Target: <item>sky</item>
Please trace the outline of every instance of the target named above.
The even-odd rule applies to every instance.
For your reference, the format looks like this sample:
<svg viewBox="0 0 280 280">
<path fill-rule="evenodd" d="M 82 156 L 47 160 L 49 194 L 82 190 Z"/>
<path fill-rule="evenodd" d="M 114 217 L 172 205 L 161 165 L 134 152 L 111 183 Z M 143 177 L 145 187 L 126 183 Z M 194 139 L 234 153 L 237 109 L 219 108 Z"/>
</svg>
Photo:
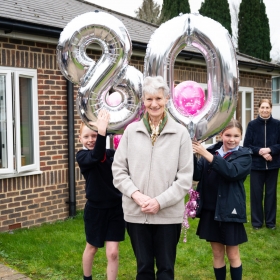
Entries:
<svg viewBox="0 0 280 280">
<path fill-rule="evenodd" d="M 272 49 L 270 53 L 272 59 L 280 61 L 280 28 L 279 30 L 280 22 L 280 18 L 279 14 L 280 8 L 280 0 L 264 0 L 266 7 L 266 12 L 269 19 L 270 29 L 270 37 L 271 41 Z M 95 4 L 130 16 L 135 17 L 135 12 L 142 4 L 144 0 L 85 0 Z M 190 8 L 191 8 L 191 13 L 199 12 L 198 11 L 201 5 L 202 0 L 189 0 Z M 235 6 L 240 4 L 241 0 L 229 0 L 231 9 L 233 3 Z M 162 6 L 163 0 L 153 0 L 160 5 Z M 232 29 L 233 33 L 236 29 L 233 23 Z"/>
</svg>

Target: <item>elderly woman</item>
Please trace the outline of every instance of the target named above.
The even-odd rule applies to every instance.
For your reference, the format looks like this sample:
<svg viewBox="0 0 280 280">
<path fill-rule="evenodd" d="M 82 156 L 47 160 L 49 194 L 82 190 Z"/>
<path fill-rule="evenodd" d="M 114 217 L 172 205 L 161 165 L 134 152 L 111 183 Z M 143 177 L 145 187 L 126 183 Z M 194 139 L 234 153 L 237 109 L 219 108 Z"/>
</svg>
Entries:
<svg viewBox="0 0 280 280">
<path fill-rule="evenodd" d="M 251 212 L 251 219 L 252 227 L 257 230 L 261 228 L 264 223 L 267 228 L 272 229 L 276 228 L 277 189 L 278 172 L 280 167 L 280 121 L 272 117 L 272 104 L 270 99 L 261 99 L 259 103 L 259 114 L 257 118 L 249 122 L 244 141 L 244 146 L 251 148 L 253 152 L 252 159 L 252 164 L 250 178 L 250 190 Z M 264 198 L 264 207 L 263 204 L 263 196 Z"/>
<path fill-rule="evenodd" d="M 137 280 L 144 280 L 155 279 L 154 263 L 157 268 L 156 276 L 157 280 L 166 279 L 174 279 L 174 265 L 176 257 L 176 249 L 180 236 L 184 210 L 184 199 L 192 184 L 193 166 L 192 143 L 187 129 L 173 120 L 165 110 L 169 95 L 169 89 L 162 77 L 145 77 L 143 85 L 143 100 L 146 111 L 142 120 L 131 124 L 126 128 L 115 155 L 112 168 L 115 187 L 123 193 L 123 203 L 124 217 L 127 223 L 127 229 L 137 262 Z"/>
</svg>

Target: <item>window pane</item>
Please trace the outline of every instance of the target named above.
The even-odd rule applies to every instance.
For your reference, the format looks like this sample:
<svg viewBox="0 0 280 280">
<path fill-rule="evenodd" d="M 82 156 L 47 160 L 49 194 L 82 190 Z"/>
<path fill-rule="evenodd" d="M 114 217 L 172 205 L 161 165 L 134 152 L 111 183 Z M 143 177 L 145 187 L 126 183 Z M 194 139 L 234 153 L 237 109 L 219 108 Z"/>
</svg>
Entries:
<svg viewBox="0 0 280 280">
<path fill-rule="evenodd" d="M 279 104 L 280 102 L 279 101 L 279 97 L 280 93 L 276 91 L 274 92 L 272 92 L 272 103 L 275 104 Z"/>
<path fill-rule="evenodd" d="M 280 102 L 280 77 L 275 77 L 273 78 L 272 79 L 272 103 L 275 104 L 279 104 Z"/>
<path fill-rule="evenodd" d="M 245 129 L 246 131 L 248 124 L 251 120 L 251 110 L 246 110 L 246 123 L 245 126 L 246 124 Z"/>
<path fill-rule="evenodd" d="M 246 92 L 246 109 L 251 109 L 252 105 L 251 107 L 251 92 Z"/>
<path fill-rule="evenodd" d="M 248 124 L 251 120 L 252 107 L 251 105 L 252 93 L 250 92 L 246 92 L 246 109 L 245 107 L 246 112 L 245 127 L 246 130 Z"/>
<path fill-rule="evenodd" d="M 21 166 L 29 165 L 34 163 L 34 159 L 33 146 L 34 146 L 33 139 L 33 126 L 32 103 L 33 105 L 32 98 L 32 80 L 29 78 L 19 77 L 20 111 L 20 125 L 21 131 L 20 129 L 21 141 Z"/>
<path fill-rule="evenodd" d="M 276 78 L 272 78 L 272 90 L 279 90 L 280 88 L 280 77 L 274 77 Z"/>
<path fill-rule="evenodd" d="M 7 123 L 6 102 L 6 78 L 4 75 L 0 75 L 0 168 L 6 168 L 8 167 L 7 154 Z"/>
</svg>

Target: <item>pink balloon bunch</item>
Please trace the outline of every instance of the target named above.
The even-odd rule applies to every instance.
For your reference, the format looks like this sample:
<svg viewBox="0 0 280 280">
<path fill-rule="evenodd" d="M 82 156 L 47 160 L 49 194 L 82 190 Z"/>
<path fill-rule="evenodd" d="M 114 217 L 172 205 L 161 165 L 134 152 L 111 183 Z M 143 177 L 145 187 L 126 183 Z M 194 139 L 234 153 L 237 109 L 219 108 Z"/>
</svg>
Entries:
<svg viewBox="0 0 280 280">
<path fill-rule="evenodd" d="M 176 86 L 174 90 L 174 98 L 173 96 L 174 104 L 175 108 L 182 114 L 185 116 L 192 116 L 199 112 L 202 107 L 204 106 L 205 100 L 205 95 L 204 91 L 199 84 L 194 81 L 184 81 Z"/>
<path fill-rule="evenodd" d="M 189 201 L 186 203 L 185 208 L 182 227 L 183 227 L 184 232 L 184 237 L 183 242 L 186 242 L 187 240 L 186 233 L 187 229 L 189 229 L 190 225 L 189 227 L 188 219 L 189 217 L 194 218 L 196 217 L 196 210 L 198 206 L 198 204 L 197 202 L 199 198 L 199 193 L 196 191 L 192 189 L 190 189 L 188 193 L 189 195 Z"/>
</svg>

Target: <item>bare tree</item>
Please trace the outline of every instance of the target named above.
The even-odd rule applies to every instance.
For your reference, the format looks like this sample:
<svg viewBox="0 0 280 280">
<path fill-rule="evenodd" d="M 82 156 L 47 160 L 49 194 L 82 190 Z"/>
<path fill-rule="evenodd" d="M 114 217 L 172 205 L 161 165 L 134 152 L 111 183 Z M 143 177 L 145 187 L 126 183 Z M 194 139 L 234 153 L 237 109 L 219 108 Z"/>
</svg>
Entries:
<svg viewBox="0 0 280 280">
<path fill-rule="evenodd" d="M 144 0 L 141 6 L 135 11 L 136 17 L 136 18 L 155 24 L 159 24 L 160 6 L 152 0 Z"/>
<path fill-rule="evenodd" d="M 237 48 L 238 44 L 238 19 L 239 9 L 240 3 L 237 3 L 231 2 L 230 7 L 231 18 L 232 26 L 232 40 L 235 47 Z"/>
</svg>

